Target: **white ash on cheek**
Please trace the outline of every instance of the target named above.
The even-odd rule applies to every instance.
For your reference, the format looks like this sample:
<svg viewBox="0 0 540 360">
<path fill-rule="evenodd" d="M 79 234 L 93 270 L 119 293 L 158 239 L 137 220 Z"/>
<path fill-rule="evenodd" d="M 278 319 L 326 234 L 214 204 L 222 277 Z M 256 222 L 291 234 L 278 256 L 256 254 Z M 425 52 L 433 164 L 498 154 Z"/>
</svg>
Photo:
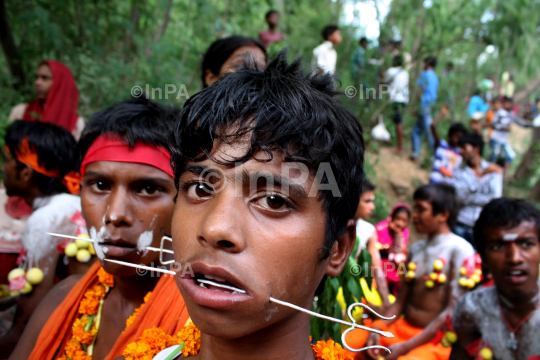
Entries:
<svg viewBox="0 0 540 360">
<path fill-rule="evenodd" d="M 152 229 L 147 231 L 143 232 L 140 236 L 137 243 L 137 252 L 140 253 L 142 252 L 143 256 L 147 254 L 149 252 L 146 248 L 152 244 L 153 238 L 153 233 Z"/>
<path fill-rule="evenodd" d="M 107 229 L 103 226 L 98 232 L 95 227 L 92 226 L 90 229 L 90 236 L 94 241 L 94 248 L 96 252 L 96 256 L 101 260 L 105 259 L 105 254 L 104 247 L 100 244 L 104 242 L 104 237 L 107 233 Z"/>
<path fill-rule="evenodd" d="M 266 314 L 265 319 L 266 322 L 270 321 L 271 318 L 278 312 L 279 312 L 279 308 L 276 306 L 270 308 L 265 310 Z"/>
</svg>

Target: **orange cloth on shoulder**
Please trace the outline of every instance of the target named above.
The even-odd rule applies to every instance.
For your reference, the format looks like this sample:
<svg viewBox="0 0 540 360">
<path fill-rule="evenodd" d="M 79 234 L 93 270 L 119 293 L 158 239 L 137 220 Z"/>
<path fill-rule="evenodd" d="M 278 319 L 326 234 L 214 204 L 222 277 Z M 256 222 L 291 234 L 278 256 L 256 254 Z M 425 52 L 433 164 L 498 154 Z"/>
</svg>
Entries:
<svg viewBox="0 0 540 360">
<path fill-rule="evenodd" d="M 401 318 L 383 330 L 393 333 L 394 338 L 386 338 L 381 336 L 381 345 L 387 347 L 396 344 L 405 342 L 421 333 L 424 329 L 412 327 L 404 318 Z M 439 343 L 435 345 L 430 342 L 413 350 L 407 354 L 398 358 L 398 360 L 448 360 L 451 352 L 451 348 L 445 348 Z M 348 345 L 354 348 L 360 348 L 364 346 L 370 333 L 357 329 L 349 333 L 346 339 Z M 348 352 L 349 355 L 353 355 L 356 360 L 364 359 L 365 355 L 361 352 L 357 353 Z"/>
<path fill-rule="evenodd" d="M 135 320 L 120 336 L 105 360 L 112 360 L 122 355 L 127 345 L 138 340 L 144 330 L 157 326 L 170 335 L 176 334 L 185 324 L 189 317 L 185 304 L 172 276 L 162 276 L 156 285 L 149 300 L 140 311 Z M 58 358 L 63 353 L 62 349 L 71 336 L 71 327 L 78 314 L 79 305 L 87 289 L 98 283 L 97 272 L 101 265 L 96 261 L 85 275 L 75 286 L 64 300 L 53 313 L 41 331 L 34 348 L 29 358 L 35 360 L 49 360 Z M 102 319 L 101 326 L 106 326 Z"/>
</svg>

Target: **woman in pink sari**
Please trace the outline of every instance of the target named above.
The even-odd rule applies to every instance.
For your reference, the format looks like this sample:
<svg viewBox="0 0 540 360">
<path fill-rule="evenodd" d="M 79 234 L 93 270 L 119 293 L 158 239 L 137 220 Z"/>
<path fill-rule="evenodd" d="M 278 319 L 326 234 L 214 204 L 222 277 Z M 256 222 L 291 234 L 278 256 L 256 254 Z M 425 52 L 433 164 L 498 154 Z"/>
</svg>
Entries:
<svg viewBox="0 0 540 360">
<path fill-rule="evenodd" d="M 411 218 L 411 209 L 409 205 L 405 203 L 397 203 L 391 210 L 389 217 L 375 226 L 377 234 L 381 257 L 383 270 L 388 283 L 390 293 L 396 296 L 399 289 L 400 282 L 399 273 L 399 264 L 406 262 L 407 247 L 409 236 L 408 226 Z"/>
</svg>

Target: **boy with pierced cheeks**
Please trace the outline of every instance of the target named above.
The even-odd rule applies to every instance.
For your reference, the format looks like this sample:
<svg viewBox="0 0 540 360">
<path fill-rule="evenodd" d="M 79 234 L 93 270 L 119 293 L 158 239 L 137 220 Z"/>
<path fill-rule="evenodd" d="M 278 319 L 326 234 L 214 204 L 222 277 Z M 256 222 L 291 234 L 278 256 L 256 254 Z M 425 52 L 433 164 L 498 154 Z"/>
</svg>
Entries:
<svg viewBox="0 0 540 360">
<path fill-rule="evenodd" d="M 136 269 L 129 268 L 106 261 L 110 259 L 151 266 L 159 265 L 159 252 L 148 251 L 147 246 L 159 247 L 162 233 L 170 233 L 175 189 L 166 137 L 173 124 L 176 111 L 141 97 L 116 104 L 95 114 L 84 130 L 79 143 L 82 159 L 81 172 L 83 176 L 81 195 L 82 212 L 99 260 L 84 276 L 72 276 L 55 286 L 38 307 L 10 359 L 77 359 L 110 360 L 125 354 L 130 344 L 138 341 L 145 330 L 156 327 L 163 331 L 161 338 L 175 334 L 185 326 L 188 316 L 182 297 L 175 286 L 173 276 L 159 276 L 154 272 L 139 273 Z"/>
<path fill-rule="evenodd" d="M 358 205 L 363 174 L 363 137 L 358 119 L 339 104 L 331 76 L 320 72 L 305 75 L 298 60 L 288 65 L 283 51 L 263 72 L 246 68 L 228 76 L 190 99 L 178 119 L 169 140 L 178 191 L 173 219 L 172 233 L 175 260 L 181 264 L 191 263 L 194 276 L 176 275 L 176 282 L 187 304 L 191 318 L 202 334 L 200 350 L 194 359 L 264 359 L 271 360 L 294 359 L 322 359 L 320 352 L 312 350 L 309 340 L 310 316 L 269 301 L 270 296 L 310 310 L 317 289 L 327 276 L 336 276 L 343 270 L 355 243 L 355 212 Z M 207 280 L 241 289 L 243 294 L 199 282 Z"/>
<path fill-rule="evenodd" d="M 539 243 L 540 221 L 540 212 L 532 205 L 520 199 L 501 198 L 493 200 L 485 206 L 474 226 L 474 233 L 478 251 L 482 258 L 483 264 L 492 274 L 495 286 L 477 289 L 459 299 L 454 310 L 454 325 L 458 338 L 452 349 L 452 359 L 475 359 L 479 352 L 486 360 L 490 354 L 495 359 L 535 360 L 540 359 L 540 343 L 538 339 L 538 330 L 540 326 L 540 298 L 539 283 L 540 247 Z"/>
<path fill-rule="evenodd" d="M 383 315 L 405 315 L 397 320 L 386 321 L 378 320 L 374 322 L 373 327 L 392 332 L 396 336 L 390 339 L 382 338 L 376 334 L 371 334 L 366 345 L 382 344 L 389 347 L 392 353 L 383 358 L 388 359 L 413 360 L 437 360 L 448 359 L 451 351 L 438 343 L 433 345 L 432 340 L 445 325 L 447 317 L 451 315 L 456 299 L 465 291 L 459 286 L 460 270 L 466 260 L 474 257 L 474 249 L 464 239 L 452 233 L 450 229 L 457 215 L 457 199 L 454 188 L 444 184 L 429 184 L 419 188 L 414 192 L 413 224 L 417 232 L 427 235 L 427 239 L 416 242 L 410 247 L 407 261 L 409 270 L 403 280 L 395 303 L 387 309 Z M 380 356 L 369 350 L 370 357 L 377 359 Z M 435 279 L 429 278 L 433 274 L 437 275 Z"/>
</svg>

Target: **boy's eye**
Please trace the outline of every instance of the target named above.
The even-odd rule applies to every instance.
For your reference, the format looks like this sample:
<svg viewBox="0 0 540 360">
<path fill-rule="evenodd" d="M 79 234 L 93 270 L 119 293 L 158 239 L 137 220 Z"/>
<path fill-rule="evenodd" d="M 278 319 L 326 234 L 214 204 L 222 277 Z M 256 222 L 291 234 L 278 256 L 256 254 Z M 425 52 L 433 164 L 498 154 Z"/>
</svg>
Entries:
<svg viewBox="0 0 540 360">
<path fill-rule="evenodd" d="M 187 191 L 188 196 L 195 199 L 200 198 L 207 198 L 213 195 L 213 189 L 208 185 L 204 183 L 196 183 L 190 185 Z"/>
<path fill-rule="evenodd" d="M 499 250 L 503 249 L 503 244 L 499 243 L 491 245 L 491 249 L 494 250 Z"/>
<path fill-rule="evenodd" d="M 141 188 L 140 192 L 144 195 L 153 195 L 158 191 L 158 187 L 153 185 L 147 185 L 142 188 Z"/>
<path fill-rule="evenodd" d="M 98 181 L 92 184 L 92 185 L 96 190 L 101 191 L 106 191 L 110 190 L 110 185 L 107 183 L 103 181 Z"/>
<path fill-rule="evenodd" d="M 274 195 L 269 195 L 260 198 L 256 200 L 256 203 L 261 206 L 268 209 L 273 210 L 284 210 L 288 207 L 286 201 L 282 197 Z"/>
</svg>

